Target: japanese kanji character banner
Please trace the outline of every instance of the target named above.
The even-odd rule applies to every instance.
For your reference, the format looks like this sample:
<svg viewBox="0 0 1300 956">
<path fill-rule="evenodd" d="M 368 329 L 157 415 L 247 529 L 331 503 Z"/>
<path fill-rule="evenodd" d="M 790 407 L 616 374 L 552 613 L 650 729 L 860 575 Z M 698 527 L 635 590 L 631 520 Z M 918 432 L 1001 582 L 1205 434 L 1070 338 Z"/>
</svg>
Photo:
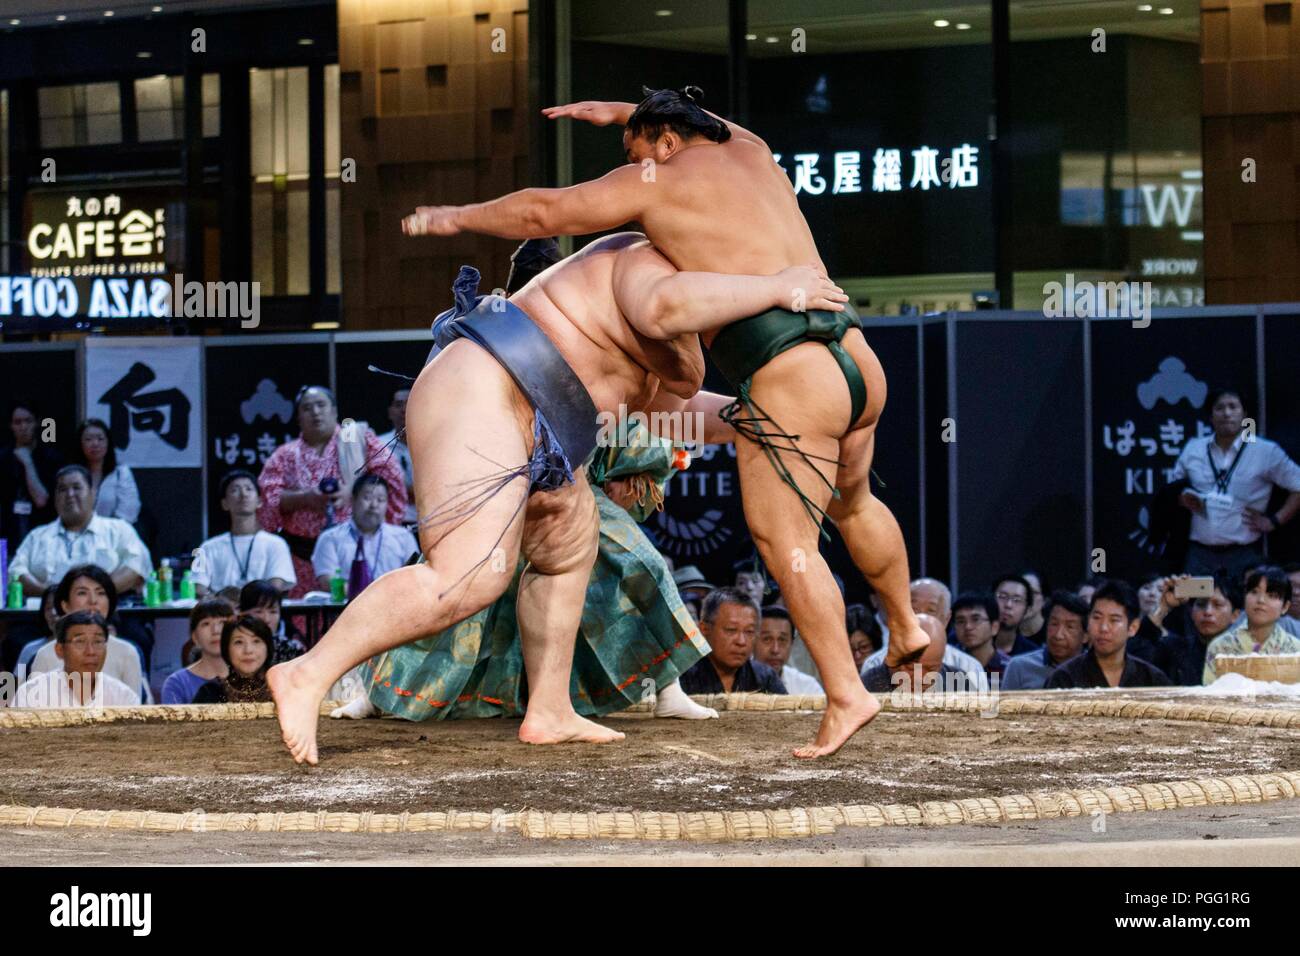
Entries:
<svg viewBox="0 0 1300 956">
<path fill-rule="evenodd" d="M 85 341 L 86 416 L 105 420 L 119 463 L 138 468 L 195 468 L 201 466 L 202 414 L 201 387 L 201 344 L 197 338 L 90 338 Z"/>
</svg>

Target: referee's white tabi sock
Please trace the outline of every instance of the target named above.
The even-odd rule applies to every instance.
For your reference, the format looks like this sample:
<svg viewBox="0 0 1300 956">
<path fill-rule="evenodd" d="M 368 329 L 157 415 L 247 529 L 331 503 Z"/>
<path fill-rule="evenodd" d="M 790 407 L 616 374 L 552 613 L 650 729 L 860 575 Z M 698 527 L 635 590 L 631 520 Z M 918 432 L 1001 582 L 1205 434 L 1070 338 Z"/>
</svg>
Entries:
<svg viewBox="0 0 1300 956">
<path fill-rule="evenodd" d="M 719 718 L 717 711 L 694 702 L 681 688 L 677 680 L 657 691 L 654 716 L 658 718 L 700 719 Z"/>
<path fill-rule="evenodd" d="M 330 712 L 330 718 L 336 718 L 361 719 L 376 716 L 378 711 L 364 693 Z"/>
</svg>

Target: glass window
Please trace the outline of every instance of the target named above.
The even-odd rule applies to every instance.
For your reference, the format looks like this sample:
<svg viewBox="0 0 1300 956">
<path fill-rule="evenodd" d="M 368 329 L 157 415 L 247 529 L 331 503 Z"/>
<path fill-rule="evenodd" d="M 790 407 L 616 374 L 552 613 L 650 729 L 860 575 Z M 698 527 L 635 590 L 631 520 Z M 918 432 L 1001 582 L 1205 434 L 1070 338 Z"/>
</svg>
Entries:
<svg viewBox="0 0 1300 956">
<path fill-rule="evenodd" d="M 1015 189 L 1013 228 L 1014 306 L 1027 309 L 1041 309 L 1047 282 L 1082 281 L 1152 281 L 1156 306 L 1186 306 L 1203 304 L 1200 13 L 1195 4 L 1132 4 L 1102 9 L 1087 0 L 1063 0 L 1055 4 L 1011 4 L 1011 181 Z"/>
<path fill-rule="evenodd" d="M 133 81 L 135 89 L 138 141 L 143 142 L 178 140 L 184 136 L 184 84 L 182 76 L 159 75 Z"/>
<path fill-rule="evenodd" d="M 338 294 L 341 290 L 340 201 L 340 177 L 339 88 L 339 65 L 331 64 L 324 67 L 324 101 L 325 147 L 324 169 L 326 192 L 326 294 Z"/>
<path fill-rule="evenodd" d="M 268 69 L 250 68 L 250 152 L 254 214 L 252 226 L 253 279 L 261 283 L 263 295 L 304 295 L 310 293 L 308 191 L 309 167 L 308 132 L 308 69 L 304 67 Z"/>
<path fill-rule="evenodd" d="M 202 133 L 203 137 L 215 137 L 220 135 L 220 75 L 215 73 L 207 73 L 202 76 L 202 110 L 203 114 Z"/>
<path fill-rule="evenodd" d="M 122 139 L 119 85 L 115 82 L 39 88 L 38 93 L 38 108 L 40 116 L 40 140 L 43 147 L 52 148 L 120 143 Z"/>
</svg>

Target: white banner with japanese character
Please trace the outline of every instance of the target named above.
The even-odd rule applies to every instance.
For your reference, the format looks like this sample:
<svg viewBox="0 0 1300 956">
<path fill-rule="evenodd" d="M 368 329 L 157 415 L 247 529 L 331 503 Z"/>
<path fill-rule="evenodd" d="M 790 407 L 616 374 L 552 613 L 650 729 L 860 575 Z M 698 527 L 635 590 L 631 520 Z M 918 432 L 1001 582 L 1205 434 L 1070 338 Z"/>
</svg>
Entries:
<svg viewBox="0 0 1300 956">
<path fill-rule="evenodd" d="M 198 338 L 91 338 L 85 341 L 85 416 L 106 421 L 118 462 L 136 468 L 199 468 L 202 464 L 202 347 Z"/>
</svg>

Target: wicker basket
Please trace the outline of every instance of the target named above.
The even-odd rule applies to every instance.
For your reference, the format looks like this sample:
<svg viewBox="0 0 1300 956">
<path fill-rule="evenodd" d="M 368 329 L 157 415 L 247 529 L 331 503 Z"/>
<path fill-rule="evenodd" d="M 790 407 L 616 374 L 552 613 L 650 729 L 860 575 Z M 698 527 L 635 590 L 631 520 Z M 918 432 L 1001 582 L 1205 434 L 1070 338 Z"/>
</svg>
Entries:
<svg viewBox="0 0 1300 956">
<path fill-rule="evenodd" d="M 1247 655 L 1221 655 L 1214 658 L 1214 662 L 1217 673 L 1221 676 L 1227 673 L 1237 673 L 1254 680 L 1287 683 L 1300 683 L 1300 654 L 1251 654 Z"/>
</svg>

